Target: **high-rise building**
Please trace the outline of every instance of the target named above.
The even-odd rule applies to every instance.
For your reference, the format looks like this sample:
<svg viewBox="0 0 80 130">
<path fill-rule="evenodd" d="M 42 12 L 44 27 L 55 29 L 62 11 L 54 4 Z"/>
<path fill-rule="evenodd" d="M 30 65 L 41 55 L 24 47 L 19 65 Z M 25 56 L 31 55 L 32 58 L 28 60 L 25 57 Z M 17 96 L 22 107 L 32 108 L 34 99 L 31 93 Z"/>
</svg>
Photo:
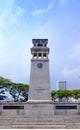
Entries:
<svg viewBox="0 0 80 130">
<path fill-rule="evenodd" d="M 66 90 L 67 88 L 67 81 L 59 81 L 58 80 L 57 85 L 58 90 Z"/>
</svg>

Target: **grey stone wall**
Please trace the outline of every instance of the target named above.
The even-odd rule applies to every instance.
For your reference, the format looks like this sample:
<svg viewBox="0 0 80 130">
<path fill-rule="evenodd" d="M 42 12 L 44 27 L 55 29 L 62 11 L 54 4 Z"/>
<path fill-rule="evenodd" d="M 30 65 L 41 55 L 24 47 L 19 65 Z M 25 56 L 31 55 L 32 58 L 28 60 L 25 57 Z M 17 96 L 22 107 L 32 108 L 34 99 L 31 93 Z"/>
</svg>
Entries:
<svg viewBox="0 0 80 130">
<path fill-rule="evenodd" d="M 6 116 L 10 117 L 8 116 L 15 116 L 19 115 L 26 116 L 30 116 L 28 117 L 34 116 L 34 117 L 39 114 L 40 115 L 44 115 L 44 119 L 45 117 L 45 115 L 51 117 L 49 116 L 53 115 L 52 117 L 55 115 L 79 115 L 80 113 L 80 103 L 59 103 L 55 102 L 57 103 L 51 102 L 34 102 L 18 103 L 14 103 L 8 102 L 10 103 L 5 102 L 7 103 L 0 103 L 0 115 Z M 24 109 L 3 109 L 4 106 L 24 106 Z M 71 108 L 65 109 L 56 109 L 56 106 L 76 106 L 76 109 L 71 109 L 73 108 L 69 109 Z"/>
<path fill-rule="evenodd" d="M 30 77 L 31 75 L 30 80 L 30 85 L 29 96 L 29 100 L 51 100 L 50 87 L 50 83 L 49 68 L 49 61 L 47 60 L 43 61 L 45 60 L 39 60 L 41 61 L 37 60 L 32 60 L 31 65 L 31 72 Z M 42 63 L 43 64 L 43 68 L 38 68 L 37 65 L 38 63 Z"/>
</svg>

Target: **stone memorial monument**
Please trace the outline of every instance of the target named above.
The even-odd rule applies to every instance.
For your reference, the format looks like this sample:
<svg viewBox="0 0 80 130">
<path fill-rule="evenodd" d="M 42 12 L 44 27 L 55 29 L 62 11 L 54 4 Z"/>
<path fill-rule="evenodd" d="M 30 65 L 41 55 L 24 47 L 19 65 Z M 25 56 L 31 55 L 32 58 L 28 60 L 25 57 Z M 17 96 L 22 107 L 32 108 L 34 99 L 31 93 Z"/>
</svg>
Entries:
<svg viewBox="0 0 80 130">
<path fill-rule="evenodd" d="M 48 56 L 49 52 L 49 48 L 47 47 L 48 41 L 48 39 L 32 39 L 33 47 L 31 49 L 32 58 L 31 61 L 31 67 L 30 82 L 29 97 L 29 102 L 30 100 L 33 101 L 31 100 L 41 101 L 39 100 L 44 101 L 49 101 L 51 100 L 50 85 L 49 67 L 49 60 Z"/>
<path fill-rule="evenodd" d="M 37 122 L 40 123 L 45 122 L 49 123 L 49 120 L 51 123 L 51 117 L 53 117 L 54 113 L 53 106 L 54 106 L 51 100 L 50 82 L 49 69 L 49 60 L 48 56 L 49 52 L 50 49 L 47 47 L 48 41 L 48 39 L 32 39 L 33 47 L 31 49 L 32 58 L 31 61 L 31 66 L 30 81 L 29 98 L 28 103 L 29 103 L 31 107 L 30 108 L 30 112 L 28 113 L 32 113 L 34 110 L 34 113 L 32 114 L 36 120 L 36 124 Z M 30 115 L 31 117 L 31 114 Z"/>
</svg>

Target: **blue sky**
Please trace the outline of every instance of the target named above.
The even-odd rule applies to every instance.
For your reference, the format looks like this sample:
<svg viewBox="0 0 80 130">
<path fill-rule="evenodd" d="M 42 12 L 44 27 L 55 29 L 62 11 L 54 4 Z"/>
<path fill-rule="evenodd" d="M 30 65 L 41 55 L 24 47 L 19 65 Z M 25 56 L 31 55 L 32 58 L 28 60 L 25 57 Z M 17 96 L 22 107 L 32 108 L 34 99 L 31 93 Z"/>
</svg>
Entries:
<svg viewBox="0 0 80 130">
<path fill-rule="evenodd" d="M 30 63 L 31 56 L 30 49 L 32 46 L 32 38 L 48 38 L 49 41 L 48 46 L 50 49 L 50 56 L 49 54 L 50 62 L 50 67 L 51 87 L 52 89 L 56 89 L 57 85 L 57 80 L 67 80 L 68 82 L 68 89 L 73 89 L 80 88 L 80 0 L 0 0 L 0 62 L 0 76 L 11 79 L 14 82 L 20 82 L 29 84 L 30 74 L 30 67 L 31 61 Z"/>
</svg>

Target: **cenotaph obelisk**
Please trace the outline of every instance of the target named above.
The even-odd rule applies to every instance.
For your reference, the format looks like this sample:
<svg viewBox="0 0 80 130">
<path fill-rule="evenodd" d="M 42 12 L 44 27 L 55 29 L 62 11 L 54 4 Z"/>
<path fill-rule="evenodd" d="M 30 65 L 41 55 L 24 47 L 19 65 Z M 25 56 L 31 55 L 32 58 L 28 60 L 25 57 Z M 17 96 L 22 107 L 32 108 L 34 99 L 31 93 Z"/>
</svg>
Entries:
<svg viewBox="0 0 80 130">
<path fill-rule="evenodd" d="M 30 101 L 34 100 L 45 101 L 51 100 L 50 87 L 50 83 L 49 68 L 49 60 L 48 56 L 49 52 L 49 48 L 47 47 L 48 41 L 48 39 L 32 39 L 33 47 L 31 49 L 32 58 L 31 61 L 31 66 L 30 81 L 29 97 L 29 101 L 32 100 Z"/>
</svg>

